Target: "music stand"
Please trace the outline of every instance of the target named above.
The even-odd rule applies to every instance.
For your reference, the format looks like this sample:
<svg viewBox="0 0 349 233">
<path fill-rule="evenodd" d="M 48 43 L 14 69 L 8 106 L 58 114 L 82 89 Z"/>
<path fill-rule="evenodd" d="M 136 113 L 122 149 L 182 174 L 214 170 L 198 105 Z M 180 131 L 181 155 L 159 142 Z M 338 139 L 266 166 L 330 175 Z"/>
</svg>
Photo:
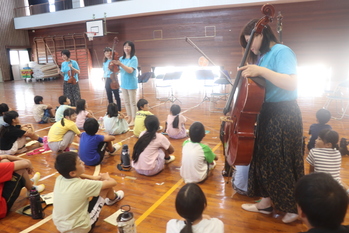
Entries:
<svg viewBox="0 0 349 233">
<path fill-rule="evenodd" d="M 177 72 L 166 73 L 164 76 L 163 80 L 165 81 L 169 81 L 173 82 L 173 80 L 179 80 L 182 75 L 182 71 L 175 71 Z M 178 102 L 182 103 L 178 98 L 173 95 L 173 85 L 171 84 L 170 96 L 168 98 L 165 102 L 169 101 L 173 103 L 176 101 L 180 101 Z"/>
<path fill-rule="evenodd" d="M 146 72 L 144 73 L 138 77 L 138 83 L 141 83 L 142 87 L 141 89 L 142 91 L 142 98 L 144 97 L 143 92 L 143 84 L 147 82 L 153 75 L 153 72 Z"/>
<path fill-rule="evenodd" d="M 212 71 L 213 70 L 208 70 L 200 69 L 202 70 L 197 70 L 196 72 L 196 76 L 197 80 L 204 80 L 204 84 L 205 88 L 207 86 L 206 83 L 207 80 L 214 80 L 214 75 Z M 205 89 L 205 94 L 203 99 L 200 104 L 207 100 L 210 101 L 210 99 L 208 95 L 207 94 L 206 90 Z M 212 85 L 208 85 L 211 86 L 212 88 Z"/>
</svg>

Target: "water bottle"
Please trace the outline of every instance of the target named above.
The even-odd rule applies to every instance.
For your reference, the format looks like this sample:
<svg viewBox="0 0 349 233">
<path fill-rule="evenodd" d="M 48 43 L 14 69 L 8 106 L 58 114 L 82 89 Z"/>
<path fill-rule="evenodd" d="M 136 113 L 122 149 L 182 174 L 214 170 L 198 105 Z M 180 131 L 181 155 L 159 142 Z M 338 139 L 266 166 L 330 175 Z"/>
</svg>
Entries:
<svg viewBox="0 0 349 233">
<path fill-rule="evenodd" d="M 29 200 L 30 201 L 31 215 L 33 219 L 43 219 L 43 210 L 42 208 L 40 195 L 38 191 L 37 191 L 35 187 L 32 187 L 30 191 Z"/>
<path fill-rule="evenodd" d="M 136 232 L 135 220 L 132 212 L 130 212 L 131 207 L 128 205 L 124 205 L 120 207 L 123 212 L 117 217 L 118 231 L 120 233 L 136 233 L 137 231 Z M 124 210 L 125 207 L 128 207 L 128 210 Z"/>
<path fill-rule="evenodd" d="M 128 145 L 123 145 L 123 147 L 121 155 L 121 162 L 123 166 L 123 168 L 129 168 L 131 167 L 130 158 L 129 152 L 128 149 Z"/>
</svg>

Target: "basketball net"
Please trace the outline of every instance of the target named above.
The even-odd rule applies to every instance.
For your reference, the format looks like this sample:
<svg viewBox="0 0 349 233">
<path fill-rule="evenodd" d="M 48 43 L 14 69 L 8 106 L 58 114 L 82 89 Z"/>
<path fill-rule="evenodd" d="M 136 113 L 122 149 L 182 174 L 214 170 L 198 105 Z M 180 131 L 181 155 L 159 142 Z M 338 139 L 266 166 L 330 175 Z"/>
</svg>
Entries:
<svg viewBox="0 0 349 233">
<path fill-rule="evenodd" d="M 96 32 L 85 32 L 85 33 L 87 36 L 89 41 L 93 41 L 93 38 L 96 34 Z"/>
</svg>

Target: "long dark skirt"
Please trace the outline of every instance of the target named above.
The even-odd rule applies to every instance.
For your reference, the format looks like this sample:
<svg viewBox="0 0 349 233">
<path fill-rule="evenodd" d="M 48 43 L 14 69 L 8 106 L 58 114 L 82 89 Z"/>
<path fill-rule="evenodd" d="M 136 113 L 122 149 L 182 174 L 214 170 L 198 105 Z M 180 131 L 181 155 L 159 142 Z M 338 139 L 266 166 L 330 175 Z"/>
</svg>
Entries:
<svg viewBox="0 0 349 233">
<path fill-rule="evenodd" d="M 270 197 L 276 209 L 284 212 L 297 213 L 296 204 L 293 195 L 296 182 L 304 175 L 304 166 L 302 150 L 303 136 L 303 130 L 301 113 L 296 101 L 286 101 L 288 102 L 270 103 L 264 103 L 259 118 L 257 129 L 257 135 L 254 154 L 250 167 L 249 175 L 248 192 L 248 196 Z"/>
<path fill-rule="evenodd" d="M 79 86 L 78 82 L 75 84 L 67 83 L 67 81 L 64 81 L 63 88 L 63 95 L 69 98 L 71 102 L 71 106 L 76 106 L 76 101 L 81 99 Z"/>
</svg>

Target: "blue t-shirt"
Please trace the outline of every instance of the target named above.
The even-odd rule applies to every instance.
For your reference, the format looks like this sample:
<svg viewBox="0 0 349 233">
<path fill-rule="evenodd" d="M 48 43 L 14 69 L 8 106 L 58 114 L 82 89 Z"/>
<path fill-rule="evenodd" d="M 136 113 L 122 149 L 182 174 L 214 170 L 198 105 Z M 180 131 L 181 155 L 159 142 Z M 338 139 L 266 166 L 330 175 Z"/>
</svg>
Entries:
<svg viewBox="0 0 349 233">
<path fill-rule="evenodd" d="M 121 88 L 128 89 L 128 90 L 137 89 L 138 87 L 137 69 L 138 65 L 138 58 L 135 56 L 134 55 L 131 59 L 127 58 L 123 59 L 122 56 L 119 59 L 121 63 L 129 67 L 131 67 L 134 69 L 132 73 L 127 73 L 120 65 L 121 84 Z"/>
<path fill-rule="evenodd" d="M 68 81 L 69 80 L 68 71 L 72 70 L 71 69 L 69 66 L 70 62 L 72 64 L 73 68 L 78 69 L 76 70 L 80 70 L 79 67 L 78 63 L 74 60 L 69 60 L 71 61 L 64 61 L 61 65 L 61 70 L 64 74 L 64 81 Z M 79 81 L 77 72 L 74 76 L 74 78 L 77 80 L 75 81 Z"/>
<path fill-rule="evenodd" d="M 263 55 L 259 62 L 259 66 L 265 67 L 269 69 L 278 73 L 286 74 L 291 75 L 297 75 L 297 62 L 296 57 L 293 51 L 288 47 L 284 45 L 280 44 L 275 44 L 270 51 Z M 292 91 L 286 90 L 278 87 L 271 83 L 270 81 L 266 80 L 266 91 L 265 102 L 275 102 L 288 101 L 297 99 L 297 89 Z"/>
<path fill-rule="evenodd" d="M 110 64 L 111 60 L 107 60 L 107 61 L 103 63 L 103 66 L 104 76 L 102 77 L 106 78 L 110 78 L 110 75 L 114 72 L 110 71 L 109 66 L 109 62 Z"/>
<path fill-rule="evenodd" d="M 87 165 L 92 166 L 99 164 L 100 160 L 100 155 L 97 150 L 100 143 L 104 141 L 104 136 L 102 135 L 97 135 L 97 134 L 92 136 L 87 134 L 88 133 L 84 132 L 81 135 L 79 149 L 79 156 L 82 161 Z"/>
</svg>

